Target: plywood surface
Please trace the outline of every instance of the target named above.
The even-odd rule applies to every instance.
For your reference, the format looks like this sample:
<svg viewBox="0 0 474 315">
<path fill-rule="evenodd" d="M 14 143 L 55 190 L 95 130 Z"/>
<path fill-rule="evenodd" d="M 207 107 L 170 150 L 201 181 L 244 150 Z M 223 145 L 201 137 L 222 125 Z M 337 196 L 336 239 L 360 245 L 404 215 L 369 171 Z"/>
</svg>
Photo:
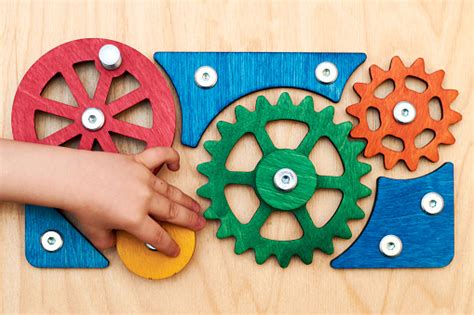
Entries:
<svg viewBox="0 0 474 315">
<path fill-rule="evenodd" d="M 273 259 L 262 266 L 257 265 L 251 252 L 238 256 L 233 254 L 233 240 L 218 240 L 215 236 L 217 226 L 213 222 L 197 235 L 197 250 L 189 266 L 175 277 L 157 282 L 142 279 L 127 271 L 114 250 L 105 251 L 112 265 L 104 270 L 39 270 L 29 266 L 24 257 L 23 206 L 0 202 L 0 312 L 7 313 L 254 313 L 468 313 L 473 313 L 473 215 L 473 133 L 474 117 L 472 107 L 473 1 L 230 1 L 2 1 L 0 5 L 0 137 L 11 138 L 11 107 L 18 82 L 31 64 L 49 49 L 69 40 L 85 37 L 104 37 L 123 42 L 139 50 L 151 59 L 155 51 L 358 51 L 367 53 L 368 59 L 351 78 L 340 103 L 336 105 L 336 122 L 352 120 L 344 111 L 347 106 L 359 100 L 351 87 L 354 82 L 369 81 L 368 66 L 375 63 L 386 69 L 393 55 L 399 55 L 409 65 L 418 57 L 424 57 L 428 72 L 446 69 L 444 87 L 458 89 L 460 94 L 452 107 L 463 114 L 463 121 L 451 129 L 458 141 L 453 145 L 440 148 L 441 161 L 434 164 L 423 160 L 416 172 L 410 174 L 401 163 L 389 171 L 384 170 L 381 158 L 361 159 L 371 164 L 374 170 L 362 181 L 373 189 L 378 176 L 406 178 L 422 175 L 451 160 L 455 166 L 455 259 L 447 268 L 432 270 L 335 270 L 329 267 L 329 261 L 349 246 L 365 225 L 366 219 L 350 223 L 355 236 L 350 240 L 337 240 L 332 258 L 316 251 L 313 264 L 306 266 L 296 259 L 283 271 Z M 195 170 L 196 165 L 210 158 L 200 144 L 197 149 L 184 148 L 179 142 L 180 126 L 173 146 L 182 154 L 182 170 L 177 174 L 161 173 L 164 177 L 195 197 L 195 190 L 207 180 Z M 258 95 L 263 94 L 273 103 L 284 89 L 277 89 L 249 95 L 235 102 L 217 117 L 204 134 L 204 139 L 219 139 L 215 124 L 217 120 L 234 121 L 233 109 L 238 103 L 252 109 Z M 283 146 L 291 146 L 304 131 L 298 124 L 271 126 L 270 134 Z M 275 217 L 261 232 L 276 237 L 294 237 L 299 231 L 284 217 Z M 255 149 L 250 138 L 239 145 L 241 156 L 234 156 L 229 163 L 243 167 L 251 165 Z M 251 191 L 241 190 L 228 191 L 228 198 L 242 208 L 249 208 L 254 203 Z M 335 207 L 338 196 L 325 191 L 313 206 L 325 208 Z M 317 162 L 336 172 L 340 167 L 334 160 L 334 152 L 316 155 Z M 370 214 L 374 195 L 359 202 L 364 211 Z M 317 111 L 332 103 L 314 94 Z M 296 103 L 310 92 L 290 90 Z M 133 118 L 146 121 L 146 112 L 129 113 Z M 122 143 L 130 150 L 137 149 L 134 144 Z M 327 221 L 329 212 L 320 211 Z M 48 122 L 41 121 L 43 130 Z M 287 138 L 289 131 L 295 137 Z"/>
</svg>

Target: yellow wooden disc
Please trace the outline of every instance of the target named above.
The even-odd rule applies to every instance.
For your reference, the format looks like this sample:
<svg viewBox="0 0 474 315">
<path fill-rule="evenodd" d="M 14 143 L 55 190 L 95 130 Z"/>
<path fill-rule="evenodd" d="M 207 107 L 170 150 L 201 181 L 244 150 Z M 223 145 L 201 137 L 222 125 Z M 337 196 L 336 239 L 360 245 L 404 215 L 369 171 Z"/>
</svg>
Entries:
<svg viewBox="0 0 474 315">
<path fill-rule="evenodd" d="M 185 228 L 163 223 L 162 225 L 168 232 L 172 238 L 176 241 L 180 248 L 180 256 L 173 258 L 165 255 L 159 252 L 151 250 L 141 241 L 126 232 L 120 231 L 117 234 L 117 251 L 121 259 L 127 268 L 132 272 L 144 278 L 153 279 L 164 279 L 172 276 L 181 271 L 189 262 L 194 252 L 195 246 L 195 232 Z"/>
</svg>

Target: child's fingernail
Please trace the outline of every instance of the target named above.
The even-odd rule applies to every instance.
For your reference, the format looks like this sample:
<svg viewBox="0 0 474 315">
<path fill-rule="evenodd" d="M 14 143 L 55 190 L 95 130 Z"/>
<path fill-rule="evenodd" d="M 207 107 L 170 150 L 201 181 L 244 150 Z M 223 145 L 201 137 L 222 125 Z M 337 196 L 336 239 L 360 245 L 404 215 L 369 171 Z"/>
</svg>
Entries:
<svg viewBox="0 0 474 315">
<path fill-rule="evenodd" d="M 204 227 L 206 223 L 206 222 L 205 218 L 200 216 L 198 219 L 198 224 L 200 228 Z"/>
<path fill-rule="evenodd" d="M 200 212 L 201 210 L 201 206 L 196 202 L 194 202 L 193 209 L 194 210 L 197 212 Z"/>
<path fill-rule="evenodd" d="M 176 247 L 172 254 L 172 257 L 176 257 L 179 256 L 180 252 L 180 249 L 177 245 Z"/>
</svg>

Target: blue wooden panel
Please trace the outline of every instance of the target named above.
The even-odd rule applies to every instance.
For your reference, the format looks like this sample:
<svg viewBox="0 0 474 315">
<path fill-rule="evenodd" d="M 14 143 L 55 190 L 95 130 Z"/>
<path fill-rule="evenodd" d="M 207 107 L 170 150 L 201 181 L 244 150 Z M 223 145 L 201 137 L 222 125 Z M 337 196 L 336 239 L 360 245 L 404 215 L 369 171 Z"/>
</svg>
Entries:
<svg viewBox="0 0 474 315">
<path fill-rule="evenodd" d="M 31 205 L 25 205 L 25 252 L 28 262 L 35 267 L 46 268 L 104 268 L 108 266 L 109 262 L 66 218 L 55 209 L 42 207 Z M 54 252 L 49 252 L 44 249 L 41 244 L 41 236 L 46 232 L 51 230 L 58 232 L 62 237 L 64 243 L 60 249 Z"/>
<path fill-rule="evenodd" d="M 180 100 L 182 115 L 182 143 L 188 146 L 196 147 L 203 133 L 209 124 L 221 110 L 239 98 L 253 92 L 264 89 L 278 87 L 292 87 L 308 90 L 319 94 L 335 102 L 339 101 L 345 85 L 348 79 L 355 69 L 366 59 L 366 55 L 362 53 L 268 53 L 258 52 L 254 53 L 206 52 L 158 52 L 154 54 L 155 59 L 167 73 L 174 85 Z M 204 89 L 198 86 L 194 80 L 195 71 L 202 66 L 210 66 L 216 70 L 218 75 L 217 83 L 213 88 Z M 329 61 L 337 66 L 339 75 L 334 83 L 326 84 L 317 81 L 315 75 L 315 67 L 323 61 Z"/>
<path fill-rule="evenodd" d="M 434 172 L 415 179 L 398 180 L 383 177 L 379 178 L 375 205 L 366 227 L 357 240 L 342 254 L 331 262 L 332 267 L 337 268 L 430 268 L 443 267 L 449 264 L 454 256 L 454 200 L 453 163 L 446 163 Z M 434 190 L 444 198 L 444 208 L 440 213 L 433 215 L 429 214 L 422 210 L 420 203 L 423 195 Z M 403 249 L 400 255 L 395 257 L 388 257 L 382 254 L 379 249 L 379 242 L 387 234 L 397 235 L 403 243 Z"/>
</svg>

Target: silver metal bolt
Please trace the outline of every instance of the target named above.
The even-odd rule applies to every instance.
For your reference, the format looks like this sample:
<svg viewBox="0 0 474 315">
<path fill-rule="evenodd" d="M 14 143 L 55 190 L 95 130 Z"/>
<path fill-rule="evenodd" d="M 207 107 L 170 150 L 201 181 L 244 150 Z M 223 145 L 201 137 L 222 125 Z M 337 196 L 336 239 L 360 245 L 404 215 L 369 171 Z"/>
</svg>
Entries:
<svg viewBox="0 0 474 315">
<path fill-rule="evenodd" d="M 283 191 L 291 191 L 297 186 L 298 180 L 296 173 L 292 170 L 288 168 L 284 168 L 277 171 L 274 176 L 274 185 L 279 189 Z"/>
<path fill-rule="evenodd" d="M 390 257 L 394 257 L 398 256 L 402 252 L 403 246 L 401 239 L 395 235 L 385 235 L 381 240 L 379 244 L 379 250 L 386 256 Z"/>
<path fill-rule="evenodd" d="M 217 73 L 215 69 L 209 66 L 203 66 L 199 68 L 196 71 L 194 76 L 195 82 L 199 87 L 204 88 L 210 88 L 214 86 L 217 83 L 218 77 Z"/>
<path fill-rule="evenodd" d="M 398 103 L 397 103 L 393 110 L 393 115 L 396 121 L 405 124 L 412 122 L 416 117 L 416 110 L 414 106 L 410 103 L 406 101 L 402 101 Z"/>
<path fill-rule="evenodd" d="M 157 249 L 153 246 L 151 244 L 145 243 L 145 245 L 149 250 L 153 251 L 157 251 Z"/>
<path fill-rule="evenodd" d="M 330 62 L 327 61 L 319 63 L 315 69 L 315 73 L 316 79 L 320 82 L 327 84 L 332 83 L 337 80 L 338 74 L 338 70 L 335 64 L 334 64 Z"/>
<path fill-rule="evenodd" d="M 81 121 L 84 127 L 89 130 L 94 131 L 98 130 L 102 128 L 105 122 L 105 117 L 103 113 L 100 109 L 94 108 L 87 108 L 83 113 L 81 119 Z"/>
<path fill-rule="evenodd" d="M 120 67 L 122 60 L 120 51 L 116 46 L 111 44 L 107 44 L 107 45 L 102 46 L 100 50 L 99 51 L 99 59 L 103 67 L 108 70 L 114 70 Z"/>
<path fill-rule="evenodd" d="M 54 231 L 46 231 L 41 237 L 40 241 L 42 246 L 46 251 L 50 252 L 54 252 L 60 249 L 63 245 L 63 241 L 61 236 L 58 232 Z"/>
<path fill-rule="evenodd" d="M 443 210 L 444 206 L 444 201 L 443 197 L 439 194 L 435 192 L 430 192 L 426 194 L 422 198 L 421 202 L 421 206 L 424 211 L 432 215 L 440 213 Z"/>
</svg>

